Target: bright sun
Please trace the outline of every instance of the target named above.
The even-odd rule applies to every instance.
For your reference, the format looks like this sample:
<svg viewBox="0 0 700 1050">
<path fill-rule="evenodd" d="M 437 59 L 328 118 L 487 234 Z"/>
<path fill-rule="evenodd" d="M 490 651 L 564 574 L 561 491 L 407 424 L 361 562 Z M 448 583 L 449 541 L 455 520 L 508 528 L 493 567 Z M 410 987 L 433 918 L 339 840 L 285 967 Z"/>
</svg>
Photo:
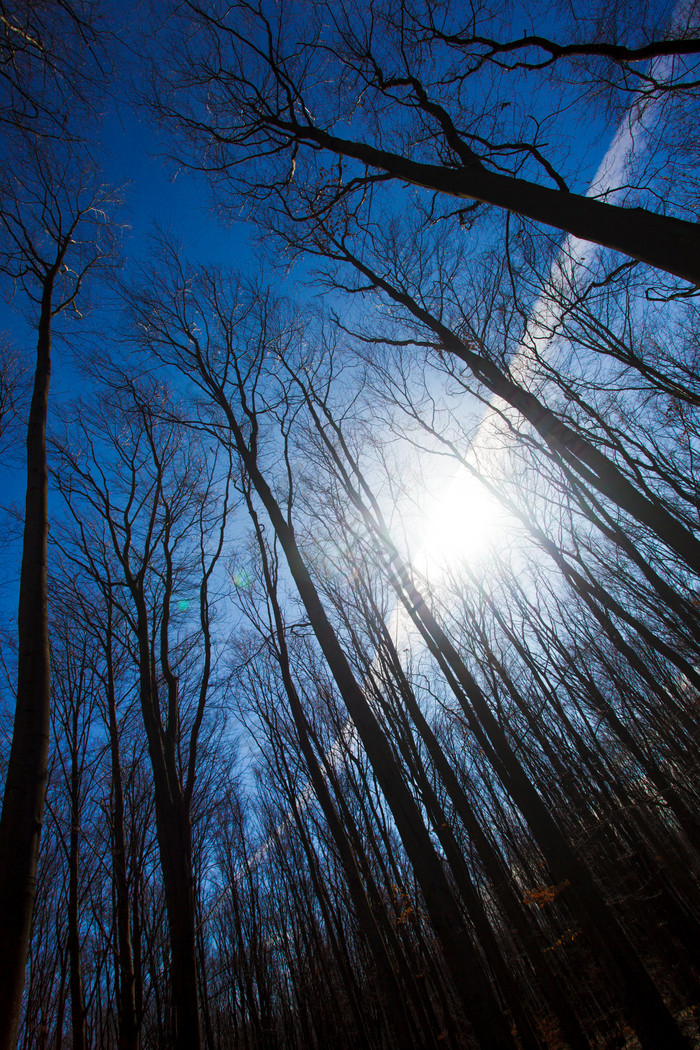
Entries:
<svg viewBox="0 0 700 1050">
<path fill-rule="evenodd" d="M 508 525 L 508 516 L 501 505 L 482 483 L 466 472 L 458 476 L 444 480 L 431 498 L 426 500 L 421 526 L 417 562 L 429 577 L 466 561 L 471 564 L 482 561 L 492 551 L 504 542 Z"/>
</svg>

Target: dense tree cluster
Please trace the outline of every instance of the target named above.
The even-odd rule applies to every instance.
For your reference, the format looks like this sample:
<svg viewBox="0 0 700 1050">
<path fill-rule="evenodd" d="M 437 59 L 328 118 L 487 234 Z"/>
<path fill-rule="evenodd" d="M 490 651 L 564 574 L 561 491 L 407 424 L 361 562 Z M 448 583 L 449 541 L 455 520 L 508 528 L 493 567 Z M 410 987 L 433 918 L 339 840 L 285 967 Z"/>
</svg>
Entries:
<svg viewBox="0 0 700 1050">
<path fill-rule="evenodd" d="M 533 5 L 523 32 L 521 10 L 416 0 L 155 4 L 158 29 L 138 57 L 138 101 L 173 157 L 206 179 L 223 222 L 245 215 L 260 235 L 255 274 L 196 260 L 172 232 L 157 231 L 139 259 L 119 260 L 119 193 L 107 183 L 91 128 L 122 43 L 90 2 L 0 3 L 0 121 L 8 127 L 0 174 L 0 272 L 37 334 L 33 391 L 9 341 L 0 354 L 0 440 L 10 448 L 27 401 L 27 477 L 12 726 L 1 758 L 5 783 L 0 839 L 0 1048 L 269 1050 L 423 1048 L 466 1050 L 679 1050 L 699 1045 L 700 973 L 700 595 L 697 152 L 700 23 L 694 5 Z M 69 317 L 81 392 L 48 415 L 53 327 Z M 80 335 L 88 298 L 109 304 Z"/>
</svg>

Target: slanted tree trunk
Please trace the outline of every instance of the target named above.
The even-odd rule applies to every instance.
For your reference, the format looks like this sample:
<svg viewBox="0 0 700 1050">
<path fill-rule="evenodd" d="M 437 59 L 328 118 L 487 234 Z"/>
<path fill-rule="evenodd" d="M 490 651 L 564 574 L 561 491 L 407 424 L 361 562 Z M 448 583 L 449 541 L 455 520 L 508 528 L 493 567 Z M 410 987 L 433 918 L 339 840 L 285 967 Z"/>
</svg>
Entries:
<svg viewBox="0 0 700 1050">
<path fill-rule="evenodd" d="M 398 181 L 414 185 L 457 199 L 469 199 L 495 205 L 580 238 L 620 252 L 625 255 L 682 278 L 694 285 L 700 284 L 700 230 L 697 223 L 655 213 L 641 207 L 631 208 L 608 203 L 590 197 L 545 186 L 523 179 L 489 170 L 478 163 L 457 168 L 421 163 L 363 142 L 344 139 L 318 127 L 286 125 L 280 120 L 279 126 L 289 133 L 289 141 L 308 142 L 338 156 L 355 159 L 373 169 L 385 172 Z"/>
<path fill-rule="evenodd" d="M 587 867 L 575 853 L 546 807 L 509 744 L 503 730 L 493 715 L 481 690 L 397 557 L 393 557 L 393 578 L 398 594 L 411 618 L 451 683 L 477 740 L 491 758 L 501 780 L 525 818 L 556 880 L 566 884 L 575 899 L 573 903 L 589 942 L 612 964 L 609 972 L 644 1050 L 687 1050 L 688 1044 L 625 932 L 597 887 Z"/>
<path fill-rule="evenodd" d="M 380 931 L 359 872 L 357 861 L 346 831 L 335 807 L 310 739 L 308 722 L 292 677 L 282 615 L 278 600 L 276 582 L 273 576 L 260 525 L 250 497 L 246 491 L 248 509 L 255 526 L 267 593 L 272 613 L 272 625 L 276 635 L 277 657 L 283 682 L 307 771 L 337 849 L 360 929 L 366 939 L 375 962 L 380 993 L 388 1022 L 402 1045 L 407 1047 L 421 1043 L 421 1038 L 413 1026 L 404 994 Z M 299 822 L 296 803 L 292 801 L 292 809 L 295 819 Z M 358 1030 L 363 1030 L 361 1017 Z"/>
<path fill-rule="evenodd" d="M 422 325 L 434 335 L 441 352 L 452 354 L 466 365 L 474 377 L 492 394 L 512 407 L 531 425 L 554 455 L 589 487 L 595 490 L 655 535 L 696 573 L 700 573 L 700 541 L 688 525 L 668 509 L 656 494 L 632 482 L 610 457 L 584 435 L 571 427 L 535 395 L 516 382 L 475 343 L 458 335 L 406 291 L 395 286 L 373 270 L 343 245 L 339 255 L 389 298 L 403 307 Z M 307 403 L 312 407 L 307 392 Z"/>
<path fill-rule="evenodd" d="M 389 672 L 396 681 L 400 699 L 416 731 L 425 745 L 434 767 L 467 834 L 480 859 L 488 879 L 510 926 L 526 950 L 540 985 L 540 990 L 547 1000 L 561 1028 L 564 1037 L 573 1050 L 587 1050 L 589 1043 L 570 1003 L 561 988 L 559 978 L 530 927 L 513 887 L 511 876 L 480 822 L 451 765 L 422 712 L 403 669 L 391 636 L 372 597 L 368 594 L 368 600 L 371 604 L 372 621 L 376 630 L 377 648 L 387 662 Z"/>
<path fill-rule="evenodd" d="M 388 574 L 397 595 L 453 689 L 475 738 L 488 757 L 504 786 L 525 818 L 556 880 L 564 884 L 575 898 L 573 904 L 590 942 L 610 963 L 609 973 L 645 1050 L 687 1048 L 687 1043 L 659 992 L 630 941 L 597 887 L 586 865 L 577 857 L 513 751 L 503 729 L 494 716 L 485 696 L 414 582 L 391 538 L 371 488 L 343 439 L 339 426 L 325 413 L 339 440 L 353 476 L 352 481 L 338 452 L 327 437 L 311 404 L 318 430 L 339 469 L 349 498 L 362 515 L 368 529 L 380 545 Z"/>
<path fill-rule="evenodd" d="M 513 1050 L 514 1040 L 466 928 L 464 919 L 451 891 L 442 863 L 433 846 L 419 809 L 401 775 L 388 741 L 379 726 L 355 678 L 324 609 L 316 588 L 296 542 L 293 528 L 285 518 L 268 484 L 258 468 L 256 455 L 247 444 L 230 406 L 227 402 L 223 407 L 238 451 L 251 481 L 271 521 L 315 635 L 374 770 L 423 893 L 432 924 L 440 941 L 445 960 L 461 1003 L 479 1042 L 493 1050 L 503 1047 Z"/>
</svg>

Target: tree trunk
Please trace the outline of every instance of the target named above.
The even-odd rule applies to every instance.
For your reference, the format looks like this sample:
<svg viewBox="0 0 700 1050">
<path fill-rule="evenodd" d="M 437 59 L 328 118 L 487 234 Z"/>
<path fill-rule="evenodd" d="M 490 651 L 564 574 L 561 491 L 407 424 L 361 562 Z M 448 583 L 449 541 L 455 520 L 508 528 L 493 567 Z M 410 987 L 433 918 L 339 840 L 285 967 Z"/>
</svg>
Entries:
<svg viewBox="0 0 700 1050">
<path fill-rule="evenodd" d="M 620 924 L 603 898 L 585 864 L 577 857 L 521 766 L 502 729 L 491 712 L 485 697 L 422 597 L 413 585 L 406 570 L 394 558 L 395 570 L 394 579 L 397 591 L 413 621 L 450 679 L 459 684 L 456 693 L 480 746 L 493 756 L 495 766 L 504 785 L 525 818 L 550 867 L 555 880 L 569 885 L 578 903 L 575 907 L 589 942 L 608 958 L 614 969 L 608 971 L 613 980 L 617 977 L 618 991 L 644 1050 L 687 1050 L 688 1044 Z"/>
<path fill-rule="evenodd" d="M 492 988 L 485 974 L 449 885 L 442 863 L 433 846 L 419 809 L 401 776 L 389 743 L 380 728 L 354 676 L 326 614 L 315 586 L 297 545 L 292 527 L 285 519 L 268 485 L 258 469 L 255 455 L 248 447 L 230 408 L 227 404 L 227 418 L 239 452 L 255 489 L 264 505 L 283 550 L 300 597 L 306 609 L 312 628 L 372 765 L 425 898 L 432 925 L 438 937 L 460 1001 L 480 1043 L 491 1050 L 503 1047 L 512 1050 L 514 1041 Z"/>
<path fill-rule="evenodd" d="M 73 1050 L 87 1050 L 86 1013 L 83 989 L 80 944 L 79 862 L 80 808 L 80 776 L 78 748 L 78 733 L 79 705 L 76 701 L 73 708 L 71 750 L 71 815 L 69 849 L 68 937 L 72 1033 Z"/>
<path fill-rule="evenodd" d="M 700 229 L 697 223 L 655 213 L 643 208 L 627 208 L 491 171 L 478 164 L 468 167 L 453 168 L 421 163 L 361 142 L 342 139 L 320 128 L 290 127 L 290 137 L 312 142 L 337 155 L 356 159 L 370 167 L 386 172 L 397 180 L 460 199 L 470 199 L 492 204 L 563 231 L 583 240 L 616 250 L 625 255 L 682 278 L 694 285 L 700 284 Z"/>
<path fill-rule="evenodd" d="M 201 1032 L 198 1003 L 195 926 L 196 915 L 194 891 L 192 837 L 189 810 L 177 773 L 174 738 L 165 738 L 159 716 L 157 686 L 152 674 L 148 616 L 143 596 L 132 577 L 131 584 L 138 610 L 137 634 L 139 647 L 140 699 L 153 776 L 155 801 L 156 827 L 170 937 L 171 1006 L 173 1018 L 174 1050 L 201 1050 Z"/>
<path fill-rule="evenodd" d="M 510 875 L 481 825 L 446 756 L 422 712 L 403 670 L 390 633 L 381 619 L 379 609 L 373 604 L 372 610 L 377 630 L 377 645 L 384 649 L 389 661 L 390 673 L 396 678 L 400 698 L 415 729 L 424 743 L 435 768 L 478 856 L 508 923 L 520 940 L 521 947 L 526 951 L 540 984 L 540 989 L 551 1007 L 565 1038 L 573 1050 L 587 1050 L 589 1043 L 567 998 L 562 991 L 559 980 L 532 931 L 513 888 Z"/>
<path fill-rule="evenodd" d="M 172 1006 L 175 1030 L 173 1044 L 175 1050 L 200 1050 L 201 1040 L 196 961 L 194 884 L 193 886 L 191 828 L 188 814 L 175 804 L 162 798 L 162 787 L 156 786 L 156 819 L 170 937 Z"/>
<path fill-rule="evenodd" d="M 118 1050 L 138 1050 L 139 1038 L 139 1027 L 136 1008 L 136 983 L 132 947 L 130 924 L 129 889 L 127 875 L 124 817 L 124 795 L 119 747 L 119 736 L 117 720 L 112 645 L 112 612 L 111 595 L 108 595 L 106 654 L 107 672 L 107 701 L 110 748 L 113 805 L 112 820 L 112 858 L 116 905 L 116 920 L 118 971 L 117 978 L 118 1000 Z"/>
<path fill-rule="evenodd" d="M 0 957 L 0 1050 L 15 1050 L 36 886 L 36 874 L 46 788 L 50 726 L 50 662 L 47 599 L 48 474 L 46 456 L 46 427 L 50 374 L 52 297 L 54 272 L 44 282 L 39 325 L 36 370 L 27 431 L 27 485 L 18 620 L 18 678 L 15 722 L 0 824 L 0 925 L 3 941 Z"/>
</svg>

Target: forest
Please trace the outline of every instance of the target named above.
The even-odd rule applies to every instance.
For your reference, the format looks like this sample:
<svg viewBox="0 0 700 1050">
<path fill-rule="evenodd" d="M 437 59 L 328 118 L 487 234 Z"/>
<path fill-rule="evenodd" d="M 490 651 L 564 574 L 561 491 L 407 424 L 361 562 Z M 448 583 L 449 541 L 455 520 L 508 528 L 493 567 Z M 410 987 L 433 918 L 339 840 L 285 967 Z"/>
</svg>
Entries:
<svg viewBox="0 0 700 1050">
<path fill-rule="evenodd" d="M 0 1050 L 689 1050 L 700 1045 L 700 124 L 700 7 L 695 0 L 470 0 L 0 0 L 0 431 L 3 557 L 0 598 Z M 164 210 L 169 185 L 180 187 L 175 219 Z M 168 176 L 144 175 L 146 150 Z"/>
</svg>

